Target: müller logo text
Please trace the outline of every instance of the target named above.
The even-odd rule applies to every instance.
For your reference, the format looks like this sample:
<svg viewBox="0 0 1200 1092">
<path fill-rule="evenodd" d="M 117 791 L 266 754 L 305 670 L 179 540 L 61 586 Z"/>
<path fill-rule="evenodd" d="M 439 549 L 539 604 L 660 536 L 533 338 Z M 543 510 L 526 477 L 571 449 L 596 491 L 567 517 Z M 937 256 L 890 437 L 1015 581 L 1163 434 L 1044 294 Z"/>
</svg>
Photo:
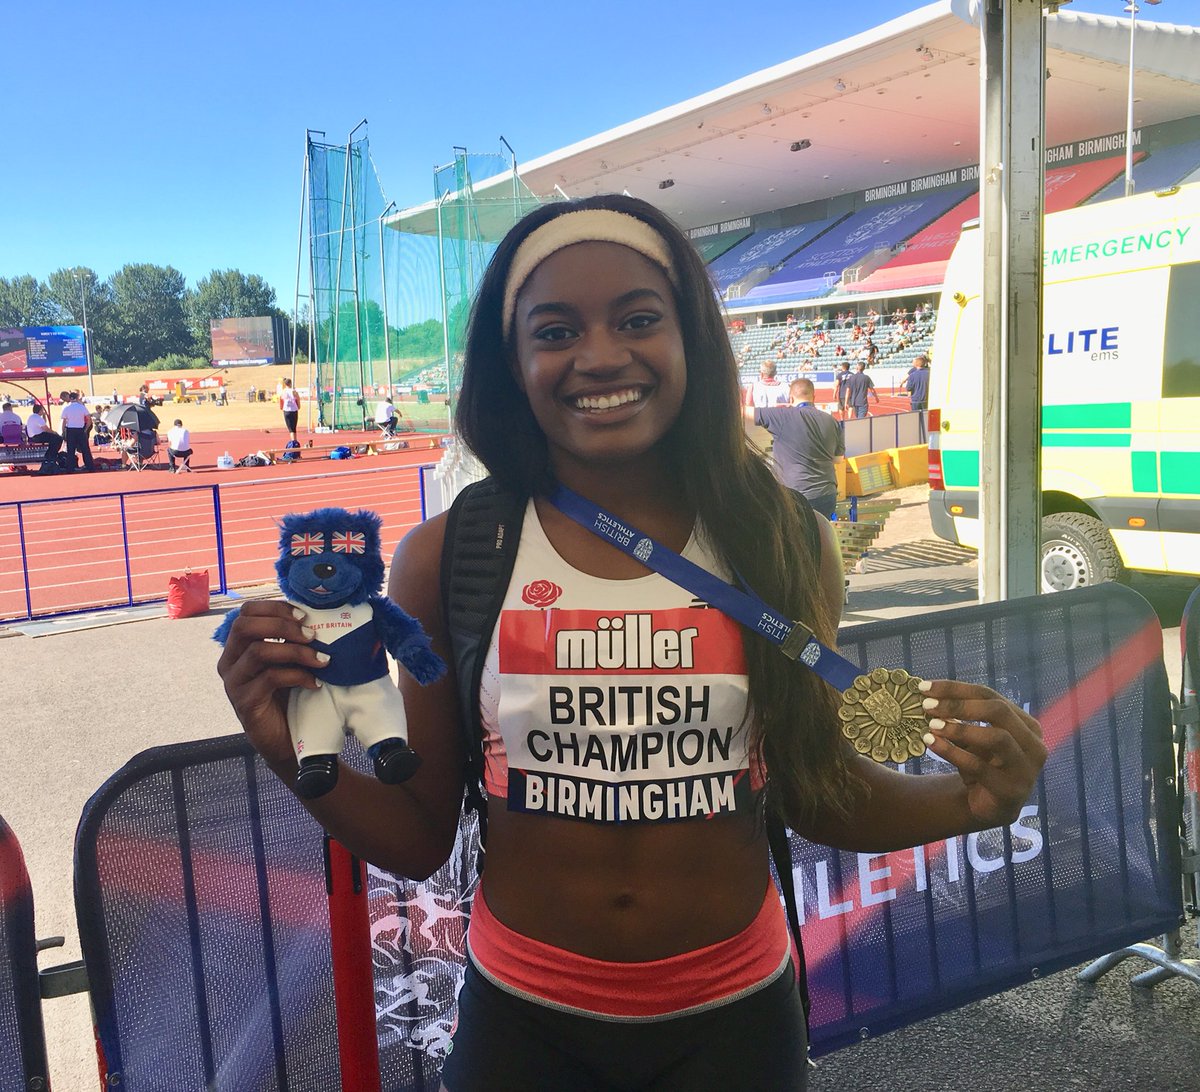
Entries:
<svg viewBox="0 0 1200 1092">
<path fill-rule="evenodd" d="M 652 613 L 637 613 L 598 618 L 594 629 L 561 630 L 556 634 L 555 655 L 556 668 L 563 670 L 611 669 L 650 670 L 689 669 L 694 667 L 693 644 L 700 632 L 696 627 L 654 629 Z"/>
</svg>

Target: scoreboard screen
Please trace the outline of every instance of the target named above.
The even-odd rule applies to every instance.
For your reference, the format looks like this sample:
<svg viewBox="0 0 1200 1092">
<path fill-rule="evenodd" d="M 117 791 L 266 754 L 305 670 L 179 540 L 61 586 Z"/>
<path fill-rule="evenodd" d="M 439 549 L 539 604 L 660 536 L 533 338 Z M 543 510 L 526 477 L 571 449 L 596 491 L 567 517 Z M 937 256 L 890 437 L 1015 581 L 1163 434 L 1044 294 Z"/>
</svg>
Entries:
<svg viewBox="0 0 1200 1092">
<path fill-rule="evenodd" d="M 76 326 L 38 326 L 0 329 L 0 379 L 36 378 L 54 375 L 79 375 L 88 373 L 86 338 L 83 328 Z"/>
</svg>

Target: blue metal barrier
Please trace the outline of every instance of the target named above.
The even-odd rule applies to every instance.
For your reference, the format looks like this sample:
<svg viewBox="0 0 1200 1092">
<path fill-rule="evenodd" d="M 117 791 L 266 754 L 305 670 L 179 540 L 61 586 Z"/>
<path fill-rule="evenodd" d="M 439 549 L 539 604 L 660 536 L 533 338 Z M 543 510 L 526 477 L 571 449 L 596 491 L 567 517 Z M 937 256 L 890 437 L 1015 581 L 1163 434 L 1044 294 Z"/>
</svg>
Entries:
<svg viewBox="0 0 1200 1092">
<path fill-rule="evenodd" d="M 0 505 L 0 569 L 21 577 L 20 587 L 7 583 L 0 588 L 0 623 L 56 616 L 107 607 L 126 607 L 165 598 L 168 575 L 190 569 L 212 572 L 213 590 L 223 594 L 228 590 L 218 485 L 189 487 L 18 501 Z"/>
</svg>

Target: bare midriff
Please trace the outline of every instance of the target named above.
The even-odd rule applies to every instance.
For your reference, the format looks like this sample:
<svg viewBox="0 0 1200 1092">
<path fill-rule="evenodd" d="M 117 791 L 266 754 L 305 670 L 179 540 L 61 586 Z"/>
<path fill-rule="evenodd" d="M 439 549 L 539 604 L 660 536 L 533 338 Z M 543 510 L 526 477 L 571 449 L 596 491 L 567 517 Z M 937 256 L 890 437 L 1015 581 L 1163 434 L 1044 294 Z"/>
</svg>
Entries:
<svg viewBox="0 0 1200 1092">
<path fill-rule="evenodd" d="M 619 962 L 638 962 L 666 958 L 730 938 L 749 926 L 760 910 L 768 878 L 767 849 L 761 821 L 752 815 L 734 815 L 664 824 L 623 824 L 616 827 L 506 811 L 503 800 L 490 798 L 487 861 L 483 880 L 488 904 L 496 918 L 515 932 L 591 958 Z"/>
</svg>

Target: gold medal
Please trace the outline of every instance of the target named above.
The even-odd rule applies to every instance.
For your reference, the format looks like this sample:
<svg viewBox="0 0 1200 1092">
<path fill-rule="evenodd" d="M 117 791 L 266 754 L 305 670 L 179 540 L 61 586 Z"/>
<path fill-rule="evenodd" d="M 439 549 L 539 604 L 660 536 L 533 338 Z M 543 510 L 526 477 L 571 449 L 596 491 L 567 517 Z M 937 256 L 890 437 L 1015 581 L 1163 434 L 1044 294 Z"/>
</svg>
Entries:
<svg viewBox="0 0 1200 1092">
<path fill-rule="evenodd" d="M 878 668 L 856 678 L 852 687 L 842 693 L 842 703 L 839 714 L 843 734 L 860 754 L 867 755 L 875 761 L 900 763 L 911 757 L 919 757 L 926 749 L 923 739 L 929 727 L 923 713 L 923 697 L 919 689 L 921 680 L 903 669 Z"/>
</svg>

